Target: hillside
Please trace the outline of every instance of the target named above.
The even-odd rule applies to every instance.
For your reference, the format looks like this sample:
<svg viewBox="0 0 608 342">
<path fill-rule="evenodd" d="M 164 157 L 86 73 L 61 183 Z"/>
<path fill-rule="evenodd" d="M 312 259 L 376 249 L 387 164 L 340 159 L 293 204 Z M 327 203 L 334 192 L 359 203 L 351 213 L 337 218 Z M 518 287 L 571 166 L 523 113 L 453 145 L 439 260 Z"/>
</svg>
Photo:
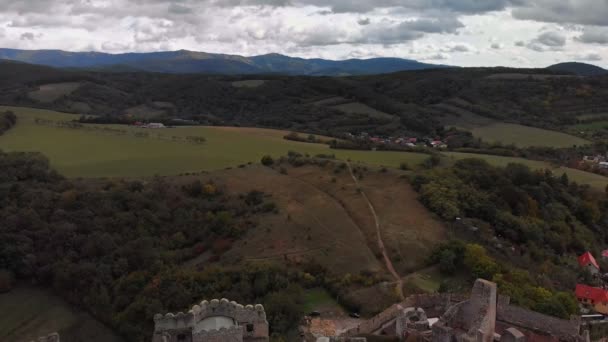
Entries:
<svg viewBox="0 0 608 342">
<path fill-rule="evenodd" d="M 96 52 L 72 52 L 57 50 L 28 50 L 0 49 L 0 59 L 10 60 L 62 68 L 83 68 L 112 71 L 121 70 L 132 70 L 171 73 L 237 74 L 273 74 L 330 76 L 357 75 L 387 73 L 406 70 L 415 70 L 444 67 L 440 65 L 426 64 L 412 60 L 396 58 L 352 59 L 340 61 L 317 59 L 309 59 L 297 58 L 276 54 L 271 54 L 248 57 L 234 55 L 216 54 L 183 50 L 162 52 L 140 53 L 111 54 Z"/>
<path fill-rule="evenodd" d="M 591 64 L 575 62 L 566 62 L 549 66 L 547 69 L 556 71 L 565 72 L 580 76 L 593 76 L 604 75 L 608 74 L 608 70 L 602 68 Z"/>
<path fill-rule="evenodd" d="M 395 136 L 404 135 L 429 136 L 440 135 L 445 125 L 471 129 L 488 124 L 504 122 L 560 131 L 566 126 L 579 123 L 577 117 L 601 112 L 608 104 L 608 77 L 600 77 L 591 79 L 570 77 L 533 69 L 475 68 L 421 70 L 379 75 L 348 77 L 265 76 L 233 76 L 185 75 L 132 72 L 110 73 L 90 71 L 70 71 L 20 63 L 6 62 L 0 64 L 0 104 L 50 109 L 65 112 L 101 116 L 98 122 L 131 123 L 136 120 L 170 120 L 175 117 L 209 125 L 268 127 L 335 136 L 348 132 L 356 134 L 364 132 L 374 135 Z"/>
</svg>

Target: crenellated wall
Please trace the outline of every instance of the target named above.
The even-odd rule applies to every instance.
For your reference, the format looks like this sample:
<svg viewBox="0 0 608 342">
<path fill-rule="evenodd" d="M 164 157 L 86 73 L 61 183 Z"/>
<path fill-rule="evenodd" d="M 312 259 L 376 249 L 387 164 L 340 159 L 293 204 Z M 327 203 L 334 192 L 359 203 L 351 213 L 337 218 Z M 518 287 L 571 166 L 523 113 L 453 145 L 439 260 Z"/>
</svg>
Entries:
<svg viewBox="0 0 608 342">
<path fill-rule="evenodd" d="M 197 342 L 197 338 L 201 336 L 207 336 L 205 341 L 212 337 L 219 341 L 217 336 L 221 336 L 225 341 L 268 341 L 269 329 L 264 308 L 261 304 L 244 306 L 233 301 L 214 299 L 210 301 L 204 300 L 186 313 L 180 312 L 176 314 L 169 313 L 164 315 L 158 314 L 154 316 L 155 328 L 153 342 L 175 342 L 180 334 L 182 338 L 186 335 L 188 341 Z M 224 317 L 232 320 L 234 327 L 223 327 L 219 329 L 206 329 L 201 326 L 201 322 L 210 317 Z"/>
</svg>

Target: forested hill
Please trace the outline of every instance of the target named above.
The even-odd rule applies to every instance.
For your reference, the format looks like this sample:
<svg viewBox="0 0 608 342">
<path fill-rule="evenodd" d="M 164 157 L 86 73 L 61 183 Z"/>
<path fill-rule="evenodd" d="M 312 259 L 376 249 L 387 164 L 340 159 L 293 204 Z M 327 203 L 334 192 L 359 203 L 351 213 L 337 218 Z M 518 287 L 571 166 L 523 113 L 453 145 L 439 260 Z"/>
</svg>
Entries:
<svg viewBox="0 0 608 342">
<path fill-rule="evenodd" d="M 584 76 L 608 75 L 608 70 L 602 68 L 594 65 L 583 63 L 569 62 L 552 65 L 547 68 L 555 71 L 567 72 L 571 73 L 575 75 Z"/>
<path fill-rule="evenodd" d="M 406 70 L 414 70 L 444 67 L 440 65 L 422 63 L 414 60 L 395 58 L 351 59 L 341 61 L 297 58 L 276 54 L 271 54 L 249 57 L 234 55 L 216 54 L 183 50 L 162 52 L 142 53 L 111 54 L 95 52 L 72 52 L 57 50 L 35 50 L 31 51 L 10 49 L 0 49 L 0 59 L 10 60 L 56 67 L 79 68 L 86 68 L 111 71 L 122 70 L 174 73 L 240 74 L 260 74 L 265 73 L 295 75 L 357 75 L 387 73 Z"/>
<path fill-rule="evenodd" d="M 608 76 L 580 77 L 544 69 L 470 68 L 420 70 L 389 74 L 349 77 L 322 77 L 265 75 L 229 76 L 190 74 L 168 74 L 137 72 L 114 72 L 72 71 L 14 62 L 0 62 L 0 104 L 43 108 L 89 115 L 101 115 L 101 119 L 126 121 L 177 118 L 193 120 L 202 124 L 256 126 L 277 128 L 333 135 L 343 132 L 389 135 L 406 134 L 433 135 L 447 125 L 460 126 L 484 121 L 511 122 L 551 129 L 574 123 L 578 115 L 600 112 L 608 106 Z"/>
</svg>

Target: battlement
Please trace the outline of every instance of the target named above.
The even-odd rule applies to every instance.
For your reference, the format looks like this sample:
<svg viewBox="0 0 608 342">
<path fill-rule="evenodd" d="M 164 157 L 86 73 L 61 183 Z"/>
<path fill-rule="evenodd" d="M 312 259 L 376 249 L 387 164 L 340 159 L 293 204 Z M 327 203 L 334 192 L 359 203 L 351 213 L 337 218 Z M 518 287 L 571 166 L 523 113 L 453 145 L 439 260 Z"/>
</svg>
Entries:
<svg viewBox="0 0 608 342">
<path fill-rule="evenodd" d="M 164 315 L 158 314 L 154 316 L 155 328 L 155 335 L 162 336 L 187 335 L 199 338 L 205 337 L 205 341 L 222 340 L 218 337 L 230 336 L 232 340 L 245 341 L 251 338 L 267 340 L 268 332 L 268 324 L 264 308 L 261 304 L 244 306 L 224 298 L 209 301 L 205 300 L 194 306 L 188 312 L 168 313 Z M 171 341 L 171 337 L 166 340 Z"/>
</svg>

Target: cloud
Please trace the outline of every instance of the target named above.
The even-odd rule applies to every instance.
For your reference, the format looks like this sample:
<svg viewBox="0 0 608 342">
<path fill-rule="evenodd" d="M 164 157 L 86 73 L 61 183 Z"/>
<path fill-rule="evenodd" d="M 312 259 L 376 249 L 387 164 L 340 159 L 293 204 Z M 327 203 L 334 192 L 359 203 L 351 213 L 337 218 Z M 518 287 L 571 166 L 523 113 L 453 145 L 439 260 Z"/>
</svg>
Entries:
<svg viewBox="0 0 608 342">
<path fill-rule="evenodd" d="M 364 26 L 369 25 L 371 22 L 372 21 L 368 18 L 360 18 L 362 19 L 358 19 L 357 22 L 359 25 Z"/>
<path fill-rule="evenodd" d="M 513 17 L 520 19 L 563 24 L 569 23 L 574 24 L 589 25 L 608 26 L 608 1 L 604 0 L 519 0 L 514 2 L 514 6 L 512 13 Z"/>
<path fill-rule="evenodd" d="M 503 45 L 500 43 L 492 43 L 491 46 L 492 49 L 499 50 L 503 48 Z"/>
<path fill-rule="evenodd" d="M 575 38 L 576 40 L 584 43 L 597 44 L 608 44 L 608 28 L 600 27 L 586 27 L 581 35 Z"/>
<path fill-rule="evenodd" d="M 574 55 L 573 57 L 575 60 L 595 62 L 603 60 L 603 58 L 599 53 L 595 52 L 591 52 L 581 55 Z"/>
<path fill-rule="evenodd" d="M 539 35 L 534 41 L 538 43 L 549 47 L 563 47 L 566 43 L 566 37 L 561 34 L 557 32 L 551 31 L 547 32 L 545 32 Z"/>
<path fill-rule="evenodd" d="M 21 34 L 20 39 L 21 40 L 25 41 L 26 40 L 33 41 L 35 39 L 35 35 L 34 34 L 30 32 L 26 32 L 26 33 Z"/>
<path fill-rule="evenodd" d="M 514 43 L 515 46 L 520 47 L 524 47 L 526 45 L 524 41 L 518 41 Z"/>
<path fill-rule="evenodd" d="M 179 4 L 173 3 L 171 3 L 168 8 L 168 12 L 174 14 L 180 15 L 189 14 L 193 12 L 194 11 L 190 8 Z"/>
<path fill-rule="evenodd" d="M 422 58 L 425 60 L 446 60 L 450 58 L 450 55 L 443 53 L 438 53 Z"/>
<path fill-rule="evenodd" d="M 451 46 L 447 47 L 446 52 L 468 52 L 472 50 L 473 49 L 469 46 L 464 44 L 458 44 Z"/>
</svg>

